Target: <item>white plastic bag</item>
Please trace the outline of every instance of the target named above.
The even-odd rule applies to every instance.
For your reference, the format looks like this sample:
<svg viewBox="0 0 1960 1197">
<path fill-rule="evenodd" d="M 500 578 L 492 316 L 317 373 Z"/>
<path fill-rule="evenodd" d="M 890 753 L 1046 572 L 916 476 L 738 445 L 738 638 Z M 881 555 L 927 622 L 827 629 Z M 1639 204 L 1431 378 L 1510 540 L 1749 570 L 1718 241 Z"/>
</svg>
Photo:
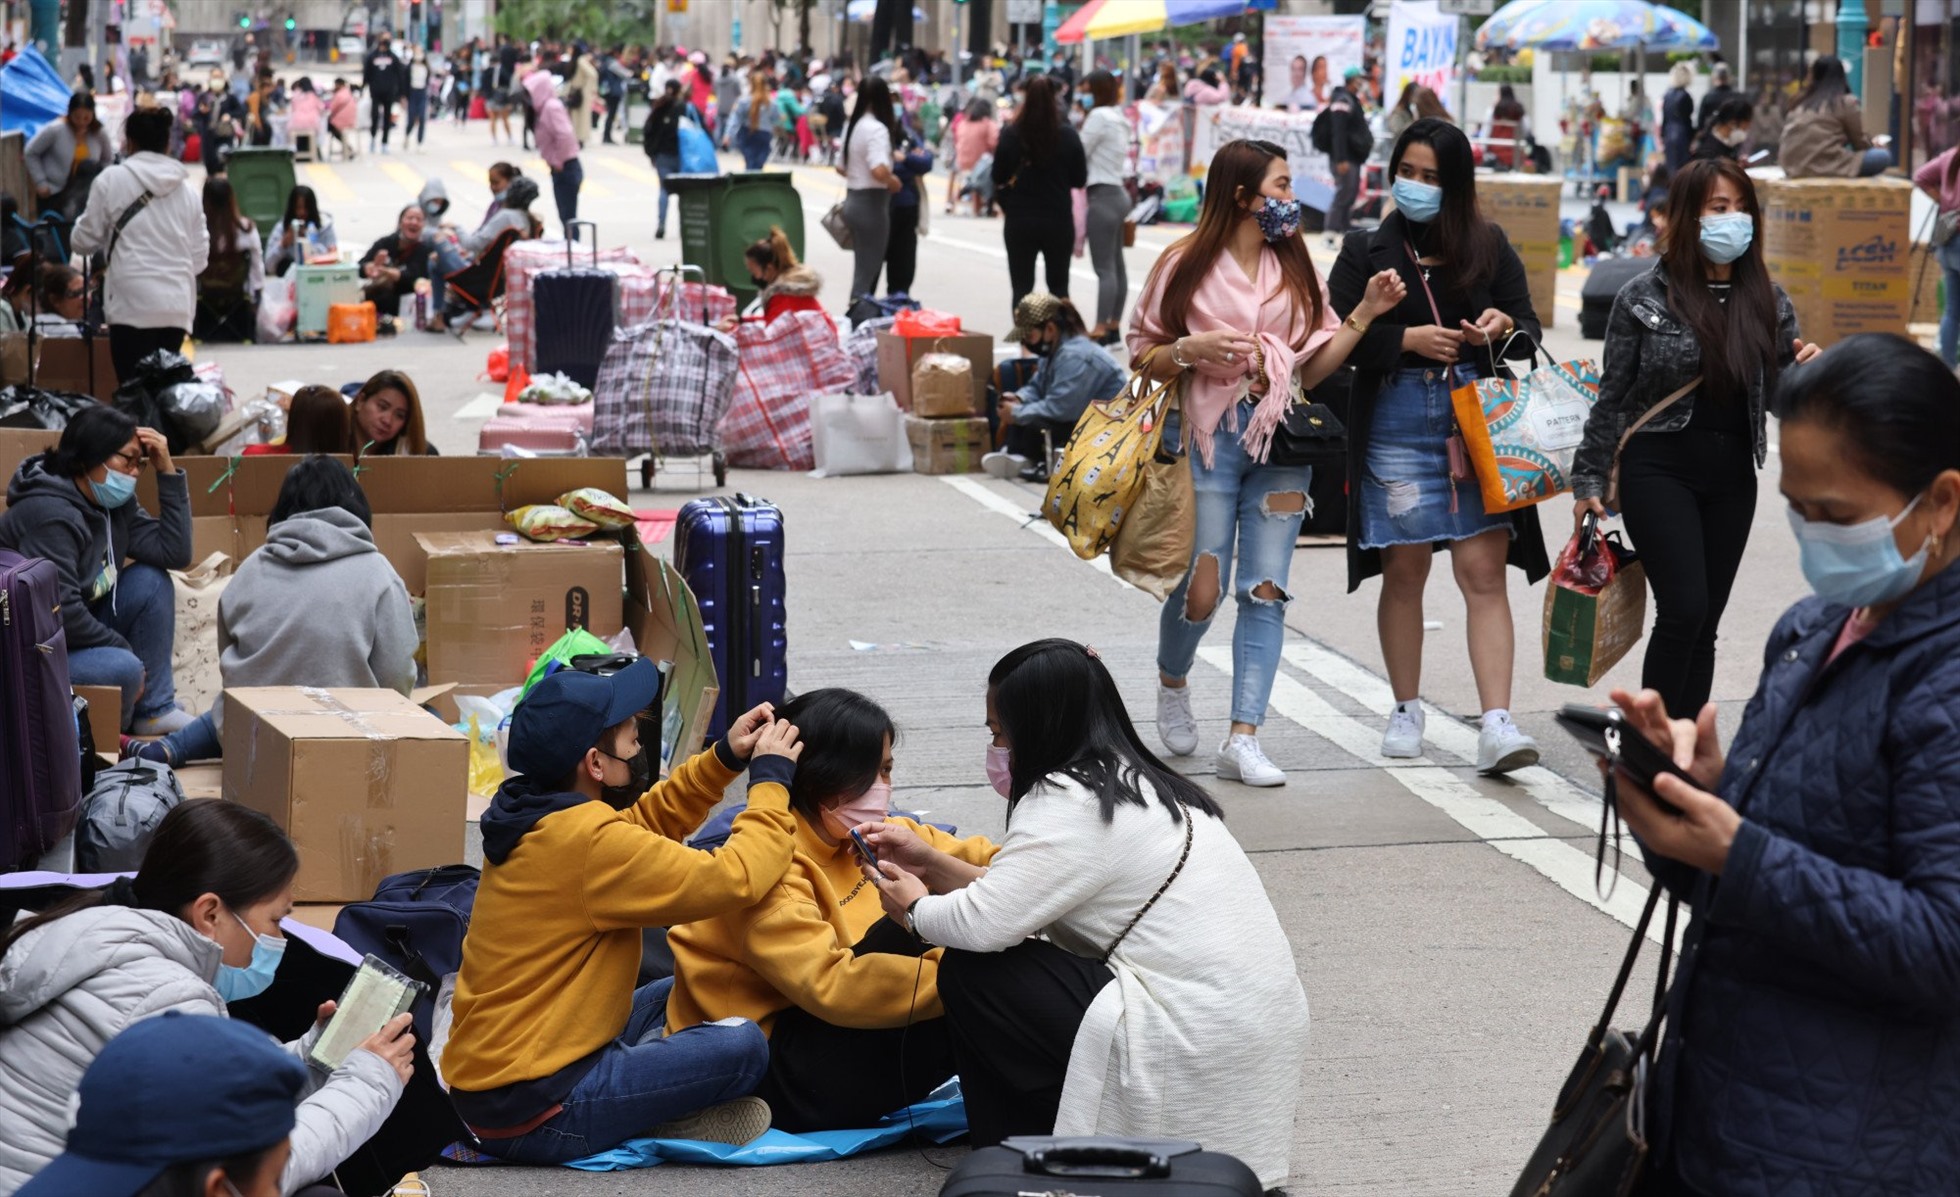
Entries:
<svg viewBox="0 0 1960 1197">
<path fill-rule="evenodd" d="M 257 313 L 256 340 L 261 343 L 279 342 L 292 335 L 296 327 L 297 311 L 295 286 L 297 281 L 292 277 L 273 276 L 266 278 Z"/>
<path fill-rule="evenodd" d="M 828 394 L 815 397 L 810 405 L 814 460 L 813 477 L 833 477 L 864 474 L 909 472 L 913 469 L 912 451 L 904 428 L 904 414 L 890 392 L 877 395 Z"/>
</svg>

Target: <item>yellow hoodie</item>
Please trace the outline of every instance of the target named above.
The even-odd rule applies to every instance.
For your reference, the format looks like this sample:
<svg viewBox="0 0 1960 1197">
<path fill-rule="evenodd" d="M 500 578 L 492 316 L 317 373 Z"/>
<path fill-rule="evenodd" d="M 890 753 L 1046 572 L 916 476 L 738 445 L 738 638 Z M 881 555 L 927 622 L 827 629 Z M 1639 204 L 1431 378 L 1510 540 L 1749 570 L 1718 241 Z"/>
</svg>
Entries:
<svg viewBox="0 0 1960 1197">
<path fill-rule="evenodd" d="M 441 1068 L 451 1088 L 478 1094 L 551 1076 L 601 1049 L 620 1034 L 628 1022 L 641 959 L 642 929 L 688 922 L 750 904 L 777 884 L 789 862 L 796 824 L 782 783 L 752 779 L 748 809 L 736 819 L 730 840 L 713 854 L 677 842 L 698 827 L 738 773 L 710 750 L 694 757 L 624 811 L 596 799 L 567 805 L 534 821 L 500 862 L 485 862 L 454 998 L 454 1023 Z"/>
<path fill-rule="evenodd" d="M 794 1005 L 837 1027 L 892 1028 L 943 1014 L 936 986 L 937 947 L 925 953 L 923 972 L 917 959 L 886 954 L 853 955 L 852 948 L 884 914 L 877 890 L 863 878 L 851 846 L 828 846 L 802 815 L 796 813 L 795 849 L 789 869 L 773 889 L 756 904 L 671 929 L 668 940 L 676 961 L 675 984 L 668 1003 L 668 1032 L 727 1017 L 746 1017 L 770 1032 L 775 1014 Z M 911 827 L 930 845 L 972 864 L 986 866 L 998 848 L 984 837 L 958 838 L 899 817 L 890 821 Z"/>
</svg>

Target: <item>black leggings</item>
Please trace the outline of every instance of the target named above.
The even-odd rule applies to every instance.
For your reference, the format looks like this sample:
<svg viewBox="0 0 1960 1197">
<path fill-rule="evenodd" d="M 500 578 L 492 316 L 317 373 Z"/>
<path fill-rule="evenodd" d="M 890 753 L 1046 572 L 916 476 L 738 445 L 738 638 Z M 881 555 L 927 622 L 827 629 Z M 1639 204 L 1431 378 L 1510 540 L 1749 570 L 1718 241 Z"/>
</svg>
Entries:
<svg viewBox="0 0 1960 1197">
<path fill-rule="evenodd" d="M 885 255 L 886 288 L 888 294 L 909 294 L 917 269 L 919 207 L 915 205 L 910 207 L 893 207 Z M 926 202 L 922 193 L 919 202 Z"/>
<path fill-rule="evenodd" d="M 371 140 L 378 137 L 382 145 L 388 144 L 390 134 L 394 124 L 394 108 L 400 97 L 394 96 L 377 96 L 371 96 L 371 115 L 370 136 Z"/>
<path fill-rule="evenodd" d="M 1013 303 L 1018 304 L 1020 300 L 1035 289 L 1035 262 L 1037 254 L 1043 256 L 1046 290 L 1059 298 L 1067 298 L 1069 294 L 1069 275 L 1074 236 L 1072 218 L 1056 222 L 1034 223 L 1009 218 L 1004 224 L 1003 235 L 1010 276 Z"/>
<path fill-rule="evenodd" d="M 1690 428 L 1681 432 L 1636 434 L 1622 454 L 1620 488 L 1625 525 L 1643 564 L 1657 608 L 1644 665 L 1641 685 L 1660 691 L 1673 718 L 1693 718 L 1711 695 L 1718 628 L 1747 543 L 1757 500 L 1757 480 L 1750 437 Z"/>
</svg>

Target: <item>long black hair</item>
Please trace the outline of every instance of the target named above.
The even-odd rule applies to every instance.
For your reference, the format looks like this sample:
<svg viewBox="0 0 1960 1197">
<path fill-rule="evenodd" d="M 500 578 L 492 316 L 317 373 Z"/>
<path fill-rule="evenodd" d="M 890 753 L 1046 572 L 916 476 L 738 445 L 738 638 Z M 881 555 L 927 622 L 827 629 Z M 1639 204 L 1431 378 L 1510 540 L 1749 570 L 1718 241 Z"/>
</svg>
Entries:
<svg viewBox="0 0 1960 1197">
<path fill-rule="evenodd" d="M 1502 233 L 1482 216 L 1476 194 L 1474 158 L 1469 140 L 1457 126 L 1442 118 L 1426 117 L 1410 124 L 1395 144 L 1388 167 L 1388 177 L 1392 181 L 1410 144 L 1429 145 L 1437 160 L 1438 183 L 1442 191 L 1442 207 L 1418 249 L 1424 256 L 1438 256 L 1448 262 L 1457 287 L 1467 294 L 1494 278 L 1502 250 Z"/>
<path fill-rule="evenodd" d="M 1037 74 L 1028 79 L 1024 97 L 1012 123 L 1027 160 L 1033 163 L 1041 163 L 1051 160 L 1057 152 L 1061 139 L 1062 119 L 1060 113 L 1060 100 L 1054 80 L 1045 74 Z"/>
<path fill-rule="evenodd" d="M 120 880 L 106 890 L 85 891 L 35 917 L 16 922 L 0 940 L 0 958 L 28 932 L 96 905 L 111 904 L 169 913 L 183 919 L 189 905 L 204 893 L 213 893 L 231 910 L 238 913 L 279 893 L 296 876 L 300 862 L 292 842 L 268 815 L 223 799 L 193 799 L 174 807 L 159 823 L 134 880 Z"/>
<path fill-rule="evenodd" d="M 1721 157 L 1688 162 L 1676 173 L 1669 187 L 1665 228 L 1660 242 L 1670 310 L 1693 331 L 1700 348 L 1703 377 L 1717 384 L 1716 394 L 1726 391 L 1746 400 L 1749 386 L 1760 370 L 1766 392 L 1774 386 L 1783 347 L 1777 344 L 1778 299 L 1764 259 L 1762 213 L 1751 177 L 1733 159 Z M 1702 210 L 1717 181 L 1724 178 L 1736 188 L 1755 229 L 1750 247 L 1731 266 L 1729 299 L 1723 304 L 1708 286 L 1706 260 L 1699 246 Z"/>
<path fill-rule="evenodd" d="M 318 225 L 325 225 L 315 192 L 309 185 L 296 185 L 290 190 L 281 223 L 288 226 L 296 220 L 302 220 Z"/>
<path fill-rule="evenodd" d="M 1165 765 L 1144 744 L 1131 721 L 1111 674 L 1091 649 L 1068 639 L 1052 638 L 1025 644 L 997 661 L 987 679 L 995 716 L 1011 747 L 1010 809 L 1045 779 L 1060 773 L 1096 794 L 1104 821 L 1112 821 L 1118 802 L 1148 807 L 1145 785 L 1176 819 L 1178 803 L 1220 819 L 1223 811 L 1203 788 Z"/>
<path fill-rule="evenodd" d="M 43 460 L 43 468 L 48 474 L 72 479 L 87 474 L 124 448 L 136 434 L 138 426 L 133 418 L 120 410 L 99 404 L 88 404 L 71 418 L 54 449 L 48 451 Z"/>
<path fill-rule="evenodd" d="M 776 709 L 775 716 L 796 726 L 803 747 L 790 787 L 790 806 L 816 825 L 822 804 L 837 797 L 860 795 L 879 779 L 888 737 L 895 745 L 899 734 L 891 717 L 877 702 L 849 689 L 825 688 L 802 693 Z"/>
<path fill-rule="evenodd" d="M 884 77 L 872 76 L 864 80 L 857 92 L 856 103 L 845 131 L 845 143 L 847 151 L 851 136 L 861 119 L 868 115 L 886 127 L 894 146 L 898 143 L 898 127 L 889 86 Z"/>
<path fill-rule="evenodd" d="M 1825 54 L 1814 61 L 1809 74 L 1809 83 L 1795 101 L 1793 108 L 1805 110 L 1819 110 L 1827 108 L 1851 96 L 1845 64 L 1839 57 Z"/>
<path fill-rule="evenodd" d="M 1922 493 L 1943 473 L 1960 469 L 1960 380 L 1938 358 L 1908 339 L 1890 333 L 1867 333 L 1850 336 L 1811 361 L 1786 371 L 1775 394 L 1774 410 L 1782 423 L 1809 422 L 1828 428 L 1861 471 L 1907 497 Z"/>
<path fill-rule="evenodd" d="M 299 515 L 328 508 L 340 508 L 355 516 L 371 528 L 373 520 L 371 506 L 353 473 L 336 458 L 315 453 L 306 457 L 288 471 L 267 522 L 269 527 Z M 346 406 L 337 393 L 329 392 L 345 413 Z"/>
</svg>

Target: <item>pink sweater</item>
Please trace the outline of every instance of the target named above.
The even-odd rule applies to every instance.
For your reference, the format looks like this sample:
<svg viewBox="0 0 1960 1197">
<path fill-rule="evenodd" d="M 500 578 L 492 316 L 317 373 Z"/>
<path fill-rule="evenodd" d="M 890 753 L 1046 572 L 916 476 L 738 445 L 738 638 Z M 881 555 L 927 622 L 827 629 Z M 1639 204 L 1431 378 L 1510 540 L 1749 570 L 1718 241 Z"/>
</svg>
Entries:
<svg viewBox="0 0 1960 1197">
<path fill-rule="evenodd" d="M 1947 185 L 1948 172 L 1960 147 L 1948 150 L 1925 163 L 1914 175 L 1914 183 L 1937 200 L 1939 210 L 1943 212 L 1960 210 L 1960 179 L 1952 186 Z"/>
<path fill-rule="evenodd" d="M 569 116 L 563 104 L 555 95 L 556 81 L 551 72 L 539 70 L 526 77 L 523 83 L 537 116 L 534 131 L 538 152 L 553 171 L 561 170 L 569 162 L 579 156 L 579 145 Z"/>
</svg>

